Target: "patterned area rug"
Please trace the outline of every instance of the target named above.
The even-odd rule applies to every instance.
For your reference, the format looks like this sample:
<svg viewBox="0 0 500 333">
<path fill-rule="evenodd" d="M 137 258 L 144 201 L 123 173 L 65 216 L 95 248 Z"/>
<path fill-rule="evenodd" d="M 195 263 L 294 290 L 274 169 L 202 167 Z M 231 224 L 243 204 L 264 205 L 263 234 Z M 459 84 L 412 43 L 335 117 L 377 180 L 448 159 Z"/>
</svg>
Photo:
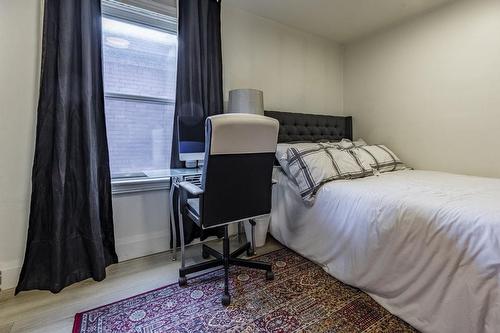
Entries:
<svg viewBox="0 0 500 333">
<path fill-rule="evenodd" d="M 188 286 L 182 288 L 174 284 L 76 315 L 73 332 L 90 333 L 118 332 L 151 333 L 167 332 L 171 333 L 218 332 L 250 333 L 281 332 L 416 332 L 411 326 L 388 312 L 367 295 L 359 290 L 344 284 L 327 274 L 318 266 L 288 249 L 282 249 L 260 257 L 259 260 L 273 263 L 275 281 L 266 281 L 264 272 L 243 268 L 231 268 L 230 290 L 232 297 L 232 304 L 225 309 L 221 304 L 223 285 L 223 271 L 219 270 L 188 280 Z"/>
</svg>

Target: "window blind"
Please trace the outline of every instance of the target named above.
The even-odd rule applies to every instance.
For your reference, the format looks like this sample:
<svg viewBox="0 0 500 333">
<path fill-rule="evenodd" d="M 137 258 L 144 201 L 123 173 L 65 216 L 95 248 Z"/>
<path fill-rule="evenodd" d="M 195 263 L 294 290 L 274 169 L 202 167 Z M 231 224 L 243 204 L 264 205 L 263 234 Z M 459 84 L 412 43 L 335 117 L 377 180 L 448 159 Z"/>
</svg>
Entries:
<svg viewBox="0 0 500 333">
<path fill-rule="evenodd" d="M 158 27 L 173 32 L 177 32 L 177 17 L 176 0 L 102 0 L 102 11 L 104 15 L 106 15 L 125 20 L 148 25 L 152 27 Z"/>
</svg>

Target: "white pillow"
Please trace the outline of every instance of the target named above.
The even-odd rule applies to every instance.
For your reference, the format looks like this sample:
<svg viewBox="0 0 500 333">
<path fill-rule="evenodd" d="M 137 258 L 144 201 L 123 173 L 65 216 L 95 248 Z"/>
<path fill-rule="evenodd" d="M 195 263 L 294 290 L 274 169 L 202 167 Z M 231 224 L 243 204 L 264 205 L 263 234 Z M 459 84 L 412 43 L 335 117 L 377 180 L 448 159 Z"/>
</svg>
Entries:
<svg viewBox="0 0 500 333">
<path fill-rule="evenodd" d="M 313 203 L 316 194 L 320 187 L 327 182 L 340 179 L 349 179 L 365 177 L 369 175 L 373 175 L 373 170 L 369 164 L 364 164 L 353 154 L 348 150 L 339 149 L 332 147 L 327 144 L 316 144 L 316 146 L 303 147 L 293 146 L 287 150 L 287 157 L 289 173 L 299 188 L 300 195 L 305 202 L 309 204 Z"/>
<path fill-rule="evenodd" d="M 390 149 L 383 145 L 366 145 L 350 149 L 351 152 L 364 164 L 370 165 L 373 169 L 378 171 L 382 173 L 387 172 L 408 169 L 403 163 Z"/>
<path fill-rule="evenodd" d="M 305 149 L 317 147 L 320 145 L 317 143 L 309 143 L 305 142 L 303 143 L 278 143 L 276 151 L 276 155 L 275 155 L 278 162 L 287 176 L 291 178 L 292 178 L 289 169 L 287 156 L 287 152 L 290 147 L 296 147 L 299 149 Z"/>
<path fill-rule="evenodd" d="M 363 139 L 359 138 L 358 140 L 352 141 L 348 139 L 343 139 L 338 143 L 341 149 L 349 149 L 357 147 L 366 146 L 367 144 Z"/>
<path fill-rule="evenodd" d="M 290 147 L 296 147 L 301 150 L 311 148 L 318 147 L 318 145 L 330 147 L 340 149 L 347 149 L 359 146 L 366 145 L 366 143 L 363 139 L 359 139 L 353 142 L 347 139 L 342 139 L 342 141 L 321 142 L 307 142 L 285 143 L 278 143 L 276 151 L 276 158 L 281 167 L 287 176 L 293 179 L 289 171 L 287 156 L 287 152 Z"/>
<path fill-rule="evenodd" d="M 290 148 L 291 145 L 287 143 L 279 143 L 277 144 L 276 153 L 276 158 L 283 168 L 282 161 L 285 161 L 285 164 L 287 164 L 286 161 L 287 152 L 288 148 Z"/>
</svg>

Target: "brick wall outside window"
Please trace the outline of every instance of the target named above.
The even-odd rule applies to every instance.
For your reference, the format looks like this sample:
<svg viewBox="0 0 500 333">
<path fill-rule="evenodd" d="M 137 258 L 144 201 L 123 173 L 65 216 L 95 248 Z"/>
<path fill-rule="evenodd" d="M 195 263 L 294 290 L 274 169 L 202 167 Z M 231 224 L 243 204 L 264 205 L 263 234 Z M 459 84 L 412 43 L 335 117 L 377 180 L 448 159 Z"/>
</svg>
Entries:
<svg viewBox="0 0 500 333">
<path fill-rule="evenodd" d="M 106 97 L 105 107 L 111 170 L 114 176 L 151 170 L 167 169 L 170 164 L 170 157 L 174 111 L 177 41 L 175 35 L 153 29 L 106 18 L 103 21 L 103 31 L 104 85 Z M 132 96 L 160 98 L 164 102 L 154 102 L 138 99 L 131 99 Z M 114 94 L 120 94 L 118 99 Z"/>
</svg>

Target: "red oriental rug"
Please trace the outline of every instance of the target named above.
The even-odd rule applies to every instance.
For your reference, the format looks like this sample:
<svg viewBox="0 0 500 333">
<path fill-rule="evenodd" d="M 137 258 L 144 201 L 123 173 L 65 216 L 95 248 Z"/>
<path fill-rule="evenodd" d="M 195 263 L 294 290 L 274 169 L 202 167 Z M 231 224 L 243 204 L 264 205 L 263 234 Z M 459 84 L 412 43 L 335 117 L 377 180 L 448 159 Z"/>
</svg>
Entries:
<svg viewBox="0 0 500 333">
<path fill-rule="evenodd" d="M 329 275 L 318 266 L 288 249 L 283 249 L 261 256 L 259 260 L 273 263 L 275 281 L 266 281 L 265 272 L 232 266 L 230 273 L 230 289 L 232 297 L 232 304 L 225 309 L 220 303 L 223 289 L 223 271 L 219 270 L 188 280 L 188 286 L 181 288 L 177 283 L 75 315 L 74 332 L 88 333 L 129 332 L 140 333 L 181 332 L 185 333 L 206 332 L 232 332 L 236 333 L 269 332 L 416 332 L 413 328 L 403 321 L 389 313 L 366 294 L 359 290 L 342 283 Z"/>
</svg>

